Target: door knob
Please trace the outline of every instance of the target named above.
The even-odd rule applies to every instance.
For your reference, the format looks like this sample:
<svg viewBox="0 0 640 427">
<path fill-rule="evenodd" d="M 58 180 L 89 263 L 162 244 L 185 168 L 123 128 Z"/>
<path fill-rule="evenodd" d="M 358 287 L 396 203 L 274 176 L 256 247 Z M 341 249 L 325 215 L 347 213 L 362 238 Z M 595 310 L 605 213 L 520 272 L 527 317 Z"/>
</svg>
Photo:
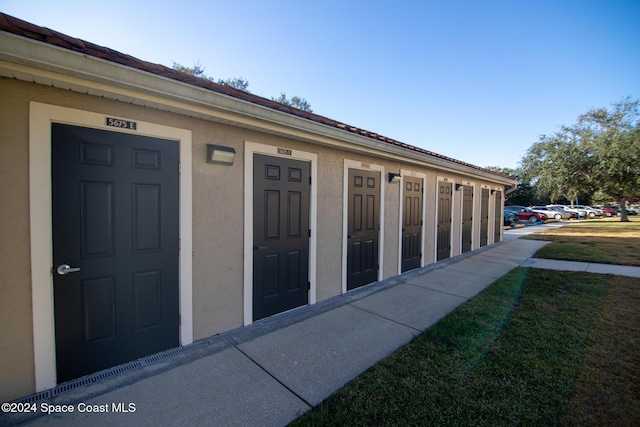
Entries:
<svg viewBox="0 0 640 427">
<path fill-rule="evenodd" d="M 56 272 L 60 275 L 65 275 L 69 273 L 77 272 L 81 271 L 79 267 L 71 267 L 67 264 L 62 264 L 57 267 Z"/>
</svg>

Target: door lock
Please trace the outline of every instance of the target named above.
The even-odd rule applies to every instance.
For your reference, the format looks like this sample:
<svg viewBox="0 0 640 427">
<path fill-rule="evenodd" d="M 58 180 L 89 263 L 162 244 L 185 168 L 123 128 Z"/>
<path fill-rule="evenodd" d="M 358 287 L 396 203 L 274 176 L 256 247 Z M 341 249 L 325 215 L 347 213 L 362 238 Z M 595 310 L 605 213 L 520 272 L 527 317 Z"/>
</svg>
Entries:
<svg viewBox="0 0 640 427">
<path fill-rule="evenodd" d="M 77 272 L 81 271 L 79 267 L 71 267 L 67 264 L 62 264 L 57 267 L 56 272 L 60 275 L 65 275 L 69 273 Z"/>
</svg>

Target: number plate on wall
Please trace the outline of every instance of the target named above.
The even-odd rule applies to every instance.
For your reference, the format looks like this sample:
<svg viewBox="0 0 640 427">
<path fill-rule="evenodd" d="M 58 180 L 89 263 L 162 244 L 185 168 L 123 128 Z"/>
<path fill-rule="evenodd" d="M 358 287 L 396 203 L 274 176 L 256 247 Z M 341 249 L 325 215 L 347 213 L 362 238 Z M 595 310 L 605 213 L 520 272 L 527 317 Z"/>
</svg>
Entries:
<svg viewBox="0 0 640 427">
<path fill-rule="evenodd" d="M 137 123 L 135 122 L 129 121 L 113 118 L 107 117 L 106 120 L 106 125 L 108 126 L 121 128 L 133 130 L 137 130 Z"/>
</svg>

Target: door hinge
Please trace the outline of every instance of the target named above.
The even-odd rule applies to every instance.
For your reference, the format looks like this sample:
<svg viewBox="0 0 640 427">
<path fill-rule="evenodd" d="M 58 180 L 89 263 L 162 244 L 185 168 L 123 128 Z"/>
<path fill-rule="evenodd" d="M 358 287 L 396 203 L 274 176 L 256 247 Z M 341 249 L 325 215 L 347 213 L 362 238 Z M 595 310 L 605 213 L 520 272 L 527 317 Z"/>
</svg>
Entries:
<svg viewBox="0 0 640 427">
<path fill-rule="evenodd" d="M 179 163 L 178 166 L 178 172 L 180 176 L 181 173 L 181 163 Z"/>
<path fill-rule="evenodd" d="M 310 281 L 308 281 L 308 290 L 310 290 L 311 286 Z"/>
<path fill-rule="evenodd" d="M 310 175 L 309 180 L 309 185 L 313 184 L 312 183 L 312 178 Z"/>
<path fill-rule="evenodd" d="M 309 228 L 308 232 L 308 236 L 310 239 L 311 235 L 311 231 Z"/>
<path fill-rule="evenodd" d="M 178 239 L 178 251 L 182 250 L 181 249 L 181 239 Z"/>
</svg>

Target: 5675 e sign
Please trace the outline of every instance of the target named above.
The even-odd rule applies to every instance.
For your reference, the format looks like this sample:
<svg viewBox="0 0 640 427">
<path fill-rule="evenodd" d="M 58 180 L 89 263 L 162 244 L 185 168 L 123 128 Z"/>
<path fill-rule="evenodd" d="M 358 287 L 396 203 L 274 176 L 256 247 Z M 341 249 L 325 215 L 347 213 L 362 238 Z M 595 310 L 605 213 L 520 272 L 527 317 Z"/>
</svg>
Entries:
<svg viewBox="0 0 640 427">
<path fill-rule="evenodd" d="M 132 121 L 128 121 L 114 118 L 106 117 L 106 125 L 108 126 L 122 128 L 132 130 L 137 130 L 137 123 Z"/>
</svg>

